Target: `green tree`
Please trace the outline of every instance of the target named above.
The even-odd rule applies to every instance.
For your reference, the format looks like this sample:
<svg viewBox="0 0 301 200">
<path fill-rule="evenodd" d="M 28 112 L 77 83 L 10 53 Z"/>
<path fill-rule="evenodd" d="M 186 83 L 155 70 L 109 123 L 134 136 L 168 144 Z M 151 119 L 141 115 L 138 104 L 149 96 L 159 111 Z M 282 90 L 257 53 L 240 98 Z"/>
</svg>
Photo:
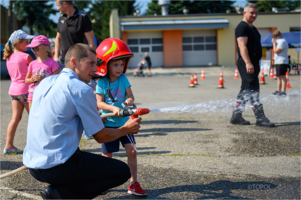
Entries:
<svg viewBox="0 0 301 200">
<path fill-rule="evenodd" d="M 42 33 L 42 32 L 46 35 L 48 35 L 44 33 L 47 33 L 57 25 L 48 17 L 52 14 L 56 14 L 56 10 L 52 9 L 52 5 L 50 3 L 49 5 L 47 1 L 23 1 L 19 0 L 14 2 L 14 9 L 13 7 L 14 13 L 17 18 L 30 28 L 30 30 L 29 34 L 33 34 L 34 33 L 34 29 L 39 32 Z"/>
<path fill-rule="evenodd" d="M 187 9 L 189 9 L 189 13 L 193 14 L 202 13 L 226 13 L 226 12 L 229 8 L 231 11 L 234 1 L 194 1 L 189 4 L 188 3 Z"/>
<path fill-rule="evenodd" d="M 8 17 L 9 21 L 8 26 L 9 35 L 11 35 L 13 32 L 13 2 L 10 0 L 9 3 L 8 13 Z"/>
<path fill-rule="evenodd" d="M 158 14 L 156 15 L 161 15 L 161 8 L 159 4 L 158 6 L 158 1 L 156 0 L 152 0 L 152 2 L 148 3 L 148 7 L 146 11 L 145 15 L 153 15 Z"/>
<path fill-rule="evenodd" d="M 298 0 L 282 1 L 284 0 L 276 1 L 272 1 L 260 0 L 258 1 L 250 1 L 248 2 L 256 4 L 258 8 L 258 12 L 272 12 L 272 8 L 274 7 L 280 9 L 285 9 L 288 11 L 293 10 L 300 7 L 300 1 Z"/>
<path fill-rule="evenodd" d="M 181 0 L 179 1 L 171 1 L 170 5 L 169 6 L 169 14 L 183 14 L 183 9 L 188 9 L 189 13 L 189 14 L 210 13 L 225 13 L 227 9 L 233 10 L 232 5 L 235 1 L 189 1 Z M 146 11 L 146 15 L 153 15 L 154 13 L 161 14 L 161 8 L 159 4 L 158 6 L 158 1 L 153 1 L 150 3 L 148 3 L 148 8 Z"/>
<path fill-rule="evenodd" d="M 301 4 L 299 0 L 290 0 L 292 1 L 287 1 L 285 2 L 288 10 L 290 10 L 288 11 L 294 10 L 298 8 L 300 8 Z"/>
<path fill-rule="evenodd" d="M 90 8 L 88 7 L 92 4 L 91 3 L 90 1 L 74 1 L 74 6 L 75 6 L 80 10 L 84 11 L 85 12 Z"/>
<path fill-rule="evenodd" d="M 135 1 L 94 1 L 91 6 L 88 12 L 87 13 L 89 16 L 91 20 L 94 34 L 95 34 L 98 39 L 103 40 L 107 38 L 109 38 L 110 34 L 109 29 L 109 25 L 111 10 L 114 9 L 118 9 L 119 11 L 119 16 L 133 15 L 133 12 L 137 9 L 134 5 Z"/>
</svg>

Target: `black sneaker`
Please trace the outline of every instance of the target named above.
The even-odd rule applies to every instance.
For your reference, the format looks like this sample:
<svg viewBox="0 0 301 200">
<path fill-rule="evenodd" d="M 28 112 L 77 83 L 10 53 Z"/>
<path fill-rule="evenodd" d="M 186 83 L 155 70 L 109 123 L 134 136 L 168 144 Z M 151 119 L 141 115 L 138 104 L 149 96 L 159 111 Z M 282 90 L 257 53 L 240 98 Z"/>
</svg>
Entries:
<svg viewBox="0 0 301 200">
<path fill-rule="evenodd" d="M 276 90 L 275 92 L 271 94 L 275 95 L 279 95 L 279 92 L 277 91 Z"/>
<path fill-rule="evenodd" d="M 277 95 L 280 96 L 286 96 L 286 93 L 285 92 L 281 92 Z"/>
</svg>

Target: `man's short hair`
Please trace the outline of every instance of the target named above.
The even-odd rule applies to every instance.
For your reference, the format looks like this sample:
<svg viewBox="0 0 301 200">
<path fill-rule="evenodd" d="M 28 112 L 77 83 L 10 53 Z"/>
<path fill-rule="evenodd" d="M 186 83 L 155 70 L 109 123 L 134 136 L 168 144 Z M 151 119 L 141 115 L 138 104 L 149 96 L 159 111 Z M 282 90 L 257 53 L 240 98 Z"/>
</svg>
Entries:
<svg viewBox="0 0 301 200">
<path fill-rule="evenodd" d="M 73 45 L 68 49 L 68 50 L 65 57 L 65 64 L 66 68 L 68 66 L 70 62 L 73 57 L 77 58 L 79 61 L 84 58 L 87 57 L 88 57 L 88 51 L 89 51 L 95 54 L 96 56 L 96 52 L 93 48 L 86 44 L 78 43 Z"/>
<path fill-rule="evenodd" d="M 258 9 L 256 4 L 252 3 L 247 3 L 249 4 L 246 4 L 244 8 L 244 12 L 247 12 L 250 8 L 254 8 Z"/>
<path fill-rule="evenodd" d="M 274 32 L 273 30 L 272 36 L 275 37 L 280 37 L 278 36 L 282 37 L 282 35 L 280 31 L 279 30 L 275 30 Z"/>
<path fill-rule="evenodd" d="M 65 4 L 73 5 L 73 1 L 59 0 L 58 1 L 60 5 L 63 5 L 63 2 L 67 3 Z"/>
</svg>

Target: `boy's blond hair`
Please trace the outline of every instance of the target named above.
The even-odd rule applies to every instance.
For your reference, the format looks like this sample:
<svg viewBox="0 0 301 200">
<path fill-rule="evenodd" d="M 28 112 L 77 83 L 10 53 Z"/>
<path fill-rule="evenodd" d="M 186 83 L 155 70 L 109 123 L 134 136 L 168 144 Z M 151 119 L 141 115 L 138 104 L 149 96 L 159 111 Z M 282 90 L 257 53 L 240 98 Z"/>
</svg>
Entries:
<svg viewBox="0 0 301 200">
<path fill-rule="evenodd" d="M 282 35 L 280 31 L 279 30 L 275 30 L 274 32 L 273 30 L 272 36 L 275 37 L 282 37 Z"/>
</svg>

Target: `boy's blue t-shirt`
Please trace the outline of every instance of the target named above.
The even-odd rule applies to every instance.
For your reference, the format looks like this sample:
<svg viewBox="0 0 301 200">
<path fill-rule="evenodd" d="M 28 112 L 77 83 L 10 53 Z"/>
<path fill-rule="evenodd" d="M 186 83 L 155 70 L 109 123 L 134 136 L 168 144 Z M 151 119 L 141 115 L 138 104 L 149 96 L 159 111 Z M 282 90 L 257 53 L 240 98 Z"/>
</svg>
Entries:
<svg viewBox="0 0 301 200">
<path fill-rule="evenodd" d="M 126 91 L 125 93 L 126 88 L 130 87 L 131 86 L 127 78 L 124 74 L 121 74 L 114 83 L 110 83 L 110 90 L 112 95 L 116 101 L 114 102 L 110 99 L 107 93 L 107 91 L 109 86 L 109 82 L 107 78 L 108 77 L 101 78 L 98 80 L 96 88 L 96 93 L 99 94 L 103 94 L 105 98 L 103 101 L 109 105 L 115 106 L 120 108 L 123 109 L 122 105 L 125 101 L 127 97 L 126 96 Z M 106 120 L 105 126 L 114 127 L 118 127 L 122 126 L 128 121 L 129 117 L 107 117 Z M 103 114 L 110 113 L 112 112 L 108 111 L 101 110 L 102 115 Z"/>
</svg>

